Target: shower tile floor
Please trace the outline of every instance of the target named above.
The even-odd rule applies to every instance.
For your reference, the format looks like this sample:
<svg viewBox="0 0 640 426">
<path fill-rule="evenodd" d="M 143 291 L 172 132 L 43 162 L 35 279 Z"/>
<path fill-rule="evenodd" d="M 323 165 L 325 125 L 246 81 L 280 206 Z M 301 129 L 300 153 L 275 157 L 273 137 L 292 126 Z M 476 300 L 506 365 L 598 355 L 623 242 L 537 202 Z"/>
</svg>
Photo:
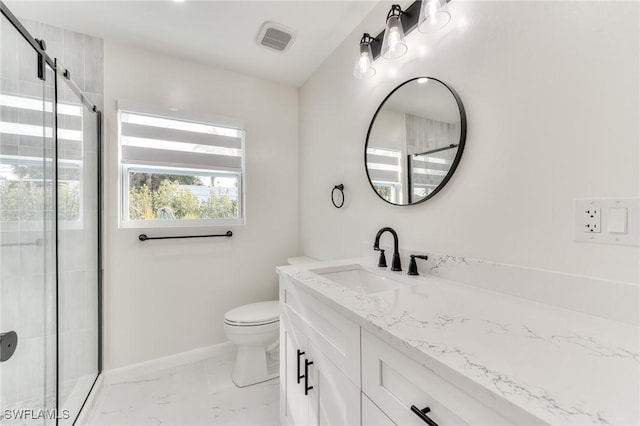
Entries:
<svg viewBox="0 0 640 426">
<path fill-rule="evenodd" d="M 113 382 L 105 385 L 86 424 L 93 426 L 106 425 L 112 426 L 123 425 L 241 425 L 263 426 L 279 424 L 279 380 L 275 379 L 259 384 L 243 388 L 236 387 L 231 380 L 230 375 L 234 357 L 225 355 L 221 358 L 213 358 Z"/>
</svg>

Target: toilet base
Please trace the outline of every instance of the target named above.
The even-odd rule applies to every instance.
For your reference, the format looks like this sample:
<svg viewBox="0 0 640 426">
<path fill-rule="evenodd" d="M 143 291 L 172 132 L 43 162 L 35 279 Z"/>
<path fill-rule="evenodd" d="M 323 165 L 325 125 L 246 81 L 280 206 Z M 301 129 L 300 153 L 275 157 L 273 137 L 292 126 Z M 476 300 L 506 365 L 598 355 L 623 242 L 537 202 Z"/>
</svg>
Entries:
<svg viewBox="0 0 640 426">
<path fill-rule="evenodd" d="M 237 349 L 236 359 L 231 376 L 233 382 L 239 387 L 244 387 L 259 383 L 279 377 L 279 365 L 278 358 L 272 359 L 263 346 L 258 346 L 240 345 Z"/>
</svg>

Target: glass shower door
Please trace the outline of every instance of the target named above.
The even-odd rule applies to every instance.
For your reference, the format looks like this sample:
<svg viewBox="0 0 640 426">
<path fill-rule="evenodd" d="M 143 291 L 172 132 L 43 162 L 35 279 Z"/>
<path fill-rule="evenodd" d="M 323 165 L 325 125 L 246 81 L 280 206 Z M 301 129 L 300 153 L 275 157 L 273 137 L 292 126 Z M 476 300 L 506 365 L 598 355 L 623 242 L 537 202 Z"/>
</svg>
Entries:
<svg viewBox="0 0 640 426">
<path fill-rule="evenodd" d="M 53 69 L 45 66 L 45 81 L 38 78 L 38 55 L 30 45 L 3 15 L 0 27 L 0 294 L 0 330 L 2 334 L 0 365 L 0 424 L 5 425 L 40 425 L 55 424 L 56 378 L 56 301 L 55 190 L 55 160 L 54 119 L 55 79 Z"/>
<path fill-rule="evenodd" d="M 58 354 L 58 400 L 60 410 L 68 410 L 70 417 L 59 421 L 59 425 L 73 424 L 98 374 L 98 222 L 98 123 L 97 114 L 83 103 L 68 81 L 58 72 L 58 185 L 58 335 L 59 339 Z"/>
</svg>

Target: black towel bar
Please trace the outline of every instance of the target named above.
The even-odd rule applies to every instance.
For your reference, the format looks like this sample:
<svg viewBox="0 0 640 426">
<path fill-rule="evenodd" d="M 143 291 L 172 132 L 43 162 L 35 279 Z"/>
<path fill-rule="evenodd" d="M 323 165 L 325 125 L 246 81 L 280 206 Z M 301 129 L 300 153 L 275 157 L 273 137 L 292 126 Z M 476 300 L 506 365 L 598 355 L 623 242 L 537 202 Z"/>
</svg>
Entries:
<svg viewBox="0 0 640 426">
<path fill-rule="evenodd" d="M 233 235 L 232 231 L 228 231 L 224 234 L 199 235 L 183 236 L 176 236 L 154 237 L 150 237 L 145 234 L 140 234 L 138 238 L 141 241 L 153 240 L 170 239 L 178 239 L 199 238 L 222 237 L 230 237 Z"/>
</svg>

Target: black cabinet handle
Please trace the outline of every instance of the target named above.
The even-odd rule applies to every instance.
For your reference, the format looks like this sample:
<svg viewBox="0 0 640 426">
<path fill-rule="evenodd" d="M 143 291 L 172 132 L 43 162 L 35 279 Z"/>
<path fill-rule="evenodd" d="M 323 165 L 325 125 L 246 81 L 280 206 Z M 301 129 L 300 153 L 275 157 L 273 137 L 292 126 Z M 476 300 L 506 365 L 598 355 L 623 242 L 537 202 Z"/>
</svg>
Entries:
<svg viewBox="0 0 640 426">
<path fill-rule="evenodd" d="M 438 426 L 438 424 L 426 415 L 431 411 L 429 407 L 427 407 L 421 410 L 414 405 L 411 406 L 411 411 L 415 413 L 418 417 L 430 426 Z"/>
<path fill-rule="evenodd" d="M 305 376 L 304 374 L 305 382 L 305 395 L 306 397 L 308 395 L 308 391 L 313 389 L 313 386 L 308 386 L 308 369 L 309 365 L 313 365 L 313 361 L 309 361 L 308 359 L 305 359 Z"/>
<path fill-rule="evenodd" d="M 301 379 L 305 377 L 303 374 L 301 377 L 300 372 L 300 362 L 301 356 L 305 354 L 305 352 L 298 349 L 297 352 L 297 383 L 300 384 Z"/>
</svg>

